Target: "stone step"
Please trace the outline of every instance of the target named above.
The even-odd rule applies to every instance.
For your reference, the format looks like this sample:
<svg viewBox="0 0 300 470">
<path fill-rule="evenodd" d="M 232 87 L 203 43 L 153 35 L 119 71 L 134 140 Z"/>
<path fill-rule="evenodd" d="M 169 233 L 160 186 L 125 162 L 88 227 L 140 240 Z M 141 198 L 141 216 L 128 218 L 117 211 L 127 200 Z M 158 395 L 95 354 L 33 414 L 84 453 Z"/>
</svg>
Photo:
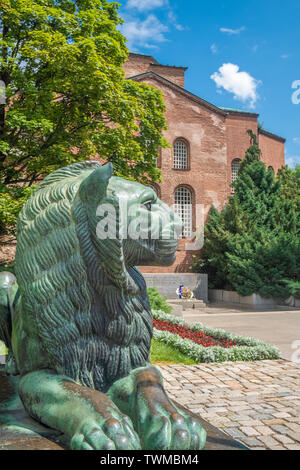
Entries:
<svg viewBox="0 0 300 470">
<path fill-rule="evenodd" d="M 189 309 L 202 309 L 206 308 L 206 303 L 202 300 L 194 299 L 190 300 L 176 299 L 168 299 L 167 301 L 169 305 L 173 306 L 173 314 L 176 315 L 180 316 L 182 315 L 182 311 Z"/>
</svg>

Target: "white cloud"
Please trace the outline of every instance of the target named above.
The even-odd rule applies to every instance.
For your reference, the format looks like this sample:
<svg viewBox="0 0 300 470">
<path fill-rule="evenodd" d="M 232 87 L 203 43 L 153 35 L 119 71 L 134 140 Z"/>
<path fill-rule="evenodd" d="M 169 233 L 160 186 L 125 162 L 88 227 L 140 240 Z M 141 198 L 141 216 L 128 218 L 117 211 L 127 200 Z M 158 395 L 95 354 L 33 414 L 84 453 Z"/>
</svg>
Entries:
<svg viewBox="0 0 300 470">
<path fill-rule="evenodd" d="M 290 168 L 294 168 L 296 165 L 300 165 L 300 156 L 293 156 L 286 158 L 285 162 Z"/>
<path fill-rule="evenodd" d="M 299 137 L 295 137 L 292 139 L 294 143 L 299 144 L 300 142 L 300 138 Z"/>
<path fill-rule="evenodd" d="M 218 51 L 218 46 L 217 48 L 216 44 L 212 44 L 210 48 L 210 49 L 213 54 L 216 54 Z"/>
<path fill-rule="evenodd" d="M 133 50 L 139 46 L 143 46 L 149 48 L 153 48 L 152 42 L 163 42 L 168 40 L 164 37 L 164 33 L 168 31 L 168 27 L 161 23 L 158 18 L 154 14 L 150 14 L 145 20 L 133 19 L 127 21 L 122 25 L 121 30 L 124 35 L 128 41 L 128 45 L 129 49 Z"/>
<path fill-rule="evenodd" d="M 140 11 L 147 11 L 152 10 L 156 8 L 159 8 L 166 5 L 169 2 L 166 0 L 128 0 L 126 6 L 129 9 L 134 8 Z"/>
<path fill-rule="evenodd" d="M 281 56 L 282 60 L 283 58 L 284 60 L 289 58 L 290 56 L 290 54 L 282 54 Z"/>
<path fill-rule="evenodd" d="M 221 27 L 223 28 L 220 28 L 220 30 L 223 34 L 224 33 L 231 35 L 237 35 L 239 34 L 246 29 L 245 26 L 243 26 L 237 29 L 225 28 Z"/>
<path fill-rule="evenodd" d="M 256 102 L 259 97 L 257 92 L 257 88 L 261 82 L 252 77 L 249 73 L 243 71 L 239 71 L 239 66 L 231 63 L 226 63 L 221 66 L 218 71 L 213 74 L 210 78 L 215 81 L 218 89 L 223 88 L 230 93 L 234 94 L 234 99 L 239 100 L 243 102 L 249 102 L 251 108 L 253 108 Z"/>
<path fill-rule="evenodd" d="M 253 46 L 252 49 L 253 52 L 257 52 L 259 46 L 257 44 Z"/>
<path fill-rule="evenodd" d="M 179 31 L 184 31 L 186 29 L 185 27 L 178 23 L 177 18 L 173 11 L 171 9 L 168 13 L 168 18 L 169 20 L 175 28 L 176 29 Z"/>
</svg>

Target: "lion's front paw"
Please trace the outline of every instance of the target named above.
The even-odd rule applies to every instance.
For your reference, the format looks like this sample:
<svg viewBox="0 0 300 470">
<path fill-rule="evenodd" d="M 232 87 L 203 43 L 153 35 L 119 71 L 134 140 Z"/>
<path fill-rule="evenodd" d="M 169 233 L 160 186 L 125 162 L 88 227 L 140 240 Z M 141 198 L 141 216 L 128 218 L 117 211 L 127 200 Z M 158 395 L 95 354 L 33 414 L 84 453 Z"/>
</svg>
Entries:
<svg viewBox="0 0 300 470">
<path fill-rule="evenodd" d="M 206 432 L 197 420 L 189 416 L 184 412 L 176 410 L 176 411 L 170 414 L 163 412 L 152 415 L 151 422 L 145 431 L 141 432 L 145 449 L 158 450 L 201 450 L 205 446 L 206 440 Z"/>
<path fill-rule="evenodd" d="M 125 417 L 120 420 L 113 418 L 108 419 L 100 426 L 96 421 L 92 422 L 88 422 L 83 425 L 80 430 L 76 432 L 74 436 L 72 437 L 70 445 L 72 450 L 137 450 L 141 449 L 139 438 L 133 429 L 133 425 L 128 417 Z"/>
</svg>

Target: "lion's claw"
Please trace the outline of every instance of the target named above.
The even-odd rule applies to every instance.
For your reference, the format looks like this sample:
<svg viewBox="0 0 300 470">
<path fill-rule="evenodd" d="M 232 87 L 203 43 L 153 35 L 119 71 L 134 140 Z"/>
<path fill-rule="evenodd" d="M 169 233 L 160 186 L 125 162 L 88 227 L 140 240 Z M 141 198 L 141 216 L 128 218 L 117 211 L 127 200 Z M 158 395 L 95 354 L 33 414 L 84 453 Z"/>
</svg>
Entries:
<svg viewBox="0 0 300 470">
<path fill-rule="evenodd" d="M 161 415 L 158 413 L 152 416 L 151 424 L 145 433 L 141 428 L 140 435 L 142 436 L 144 448 L 151 450 L 200 450 L 204 447 L 206 440 L 206 433 L 199 422 L 185 413 L 179 411 L 168 416 L 166 412 Z"/>
<path fill-rule="evenodd" d="M 116 419 L 108 419 L 102 426 L 94 423 L 88 423 L 83 426 L 81 430 L 75 433 L 71 440 L 70 445 L 71 449 L 76 450 L 137 450 L 141 448 L 139 439 L 134 430 L 129 426 L 128 421 L 119 421 Z"/>
</svg>

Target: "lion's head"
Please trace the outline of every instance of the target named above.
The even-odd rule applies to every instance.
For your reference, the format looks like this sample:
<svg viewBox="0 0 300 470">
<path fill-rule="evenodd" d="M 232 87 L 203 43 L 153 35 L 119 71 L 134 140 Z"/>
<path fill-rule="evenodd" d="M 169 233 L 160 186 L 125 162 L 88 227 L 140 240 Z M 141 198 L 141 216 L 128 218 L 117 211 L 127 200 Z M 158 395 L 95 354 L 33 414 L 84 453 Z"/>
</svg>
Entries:
<svg viewBox="0 0 300 470">
<path fill-rule="evenodd" d="M 152 333 L 152 319 L 144 280 L 135 265 L 169 265 L 173 263 L 177 246 L 177 234 L 181 229 L 181 221 L 167 206 L 158 199 L 153 188 L 112 176 L 112 164 L 100 165 L 97 161 L 74 164 L 54 172 L 44 179 L 22 210 L 19 217 L 17 235 L 16 273 L 21 295 L 13 338 L 14 350 L 21 372 L 43 367 L 53 368 L 78 380 L 84 385 L 104 390 L 116 379 L 126 375 L 134 368 L 145 365 L 148 360 Z M 20 332 L 21 327 L 26 330 L 26 334 Z M 38 354 L 32 354 L 40 348 Z"/>
</svg>

